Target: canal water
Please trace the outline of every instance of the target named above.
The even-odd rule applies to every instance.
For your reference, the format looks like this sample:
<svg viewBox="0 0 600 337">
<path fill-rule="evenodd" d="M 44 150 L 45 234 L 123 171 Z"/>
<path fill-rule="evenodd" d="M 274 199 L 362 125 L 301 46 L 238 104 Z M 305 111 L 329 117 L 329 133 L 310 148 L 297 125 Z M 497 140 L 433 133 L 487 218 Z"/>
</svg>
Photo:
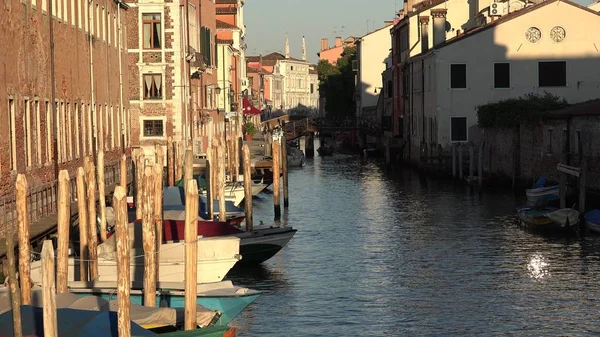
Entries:
<svg viewBox="0 0 600 337">
<path fill-rule="evenodd" d="M 546 237 L 524 231 L 515 222 L 513 210 L 525 200 L 506 192 L 471 193 L 468 188 L 451 182 L 420 178 L 414 171 L 405 170 L 389 173 L 372 160 L 363 161 L 357 156 L 336 154 L 332 157 L 316 157 L 308 161 L 305 167 L 290 170 L 290 207 L 283 220 L 299 231 L 284 250 L 260 267 L 234 272 L 228 277 L 236 283 L 263 291 L 263 295 L 233 322 L 240 337 L 261 336 L 587 336 L 600 334 L 600 242 L 597 237 L 563 239 Z M 255 200 L 255 221 L 273 222 L 272 195 L 262 193 L 261 200 Z"/>
</svg>

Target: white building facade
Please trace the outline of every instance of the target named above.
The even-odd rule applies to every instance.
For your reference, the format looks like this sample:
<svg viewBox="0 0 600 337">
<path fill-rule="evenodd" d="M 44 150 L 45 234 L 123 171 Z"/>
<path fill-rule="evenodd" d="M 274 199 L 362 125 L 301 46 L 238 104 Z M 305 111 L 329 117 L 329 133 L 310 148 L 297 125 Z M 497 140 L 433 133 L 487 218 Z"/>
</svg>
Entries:
<svg viewBox="0 0 600 337">
<path fill-rule="evenodd" d="M 379 92 L 382 87 L 382 79 L 381 74 L 391 63 L 391 53 L 390 24 L 386 24 L 386 26 L 370 33 L 360 38 L 356 41 L 358 66 L 356 82 L 356 116 L 360 117 L 368 111 L 374 112 L 377 104 Z"/>
<path fill-rule="evenodd" d="M 480 132 L 477 126 L 477 106 L 511 98 L 517 98 L 529 93 L 540 94 L 547 92 L 566 99 L 570 104 L 598 98 L 599 94 L 597 84 L 600 77 L 600 55 L 596 47 L 600 45 L 600 36 L 589 33 L 600 30 L 600 15 L 592 10 L 568 1 L 548 0 L 505 17 L 501 17 L 474 31 L 447 41 L 411 59 L 408 68 L 410 76 L 408 95 L 408 130 L 414 146 L 423 147 L 440 146 L 445 149 L 452 144 L 479 140 Z"/>
</svg>

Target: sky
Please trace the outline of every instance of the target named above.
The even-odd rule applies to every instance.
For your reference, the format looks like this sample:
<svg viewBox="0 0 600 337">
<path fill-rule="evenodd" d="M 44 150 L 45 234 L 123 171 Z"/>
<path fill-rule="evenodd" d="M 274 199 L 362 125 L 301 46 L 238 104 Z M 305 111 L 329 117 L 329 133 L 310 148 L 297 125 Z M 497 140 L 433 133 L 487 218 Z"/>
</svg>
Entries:
<svg viewBox="0 0 600 337">
<path fill-rule="evenodd" d="M 247 55 L 267 54 L 274 51 L 284 52 L 285 44 L 285 36 L 287 32 L 290 43 L 290 52 L 292 57 L 301 58 L 302 35 L 306 38 L 308 60 L 316 64 L 318 60 L 316 53 L 320 51 L 321 38 L 328 38 L 330 47 L 334 43 L 335 37 L 362 36 L 366 34 L 367 30 L 372 31 L 383 26 L 384 21 L 393 20 L 396 11 L 402 8 L 403 0 L 250 0 L 246 0 L 244 7 L 244 18 L 247 29 L 246 33 Z M 576 0 L 582 5 L 588 6 L 594 0 Z"/>
</svg>

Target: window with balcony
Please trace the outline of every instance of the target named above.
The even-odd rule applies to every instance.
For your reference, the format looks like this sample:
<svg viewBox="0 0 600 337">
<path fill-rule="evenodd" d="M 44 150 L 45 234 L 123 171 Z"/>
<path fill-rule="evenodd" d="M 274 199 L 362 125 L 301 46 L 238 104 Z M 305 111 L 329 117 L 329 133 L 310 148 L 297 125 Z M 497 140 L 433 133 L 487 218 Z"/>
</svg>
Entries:
<svg viewBox="0 0 600 337">
<path fill-rule="evenodd" d="M 161 14 L 142 14 L 143 32 L 143 49 L 160 49 L 162 45 L 161 42 Z"/>
<path fill-rule="evenodd" d="M 152 100 L 153 99 L 162 99 L 162 74 L 144 74 L 143 77 L 144 95 L 144 99 Z"/>
</svg>

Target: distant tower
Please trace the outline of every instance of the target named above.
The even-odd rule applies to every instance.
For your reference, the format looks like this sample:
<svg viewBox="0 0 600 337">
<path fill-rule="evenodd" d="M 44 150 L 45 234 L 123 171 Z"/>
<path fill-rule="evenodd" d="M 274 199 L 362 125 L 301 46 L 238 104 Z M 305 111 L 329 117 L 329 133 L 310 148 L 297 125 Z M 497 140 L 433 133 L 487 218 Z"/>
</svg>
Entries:
<svg viewBox="0 0 600 337">
<path fill-rule="evenodd" d="M 306 45 L 305 38 L 303 35 L 302 42 L 302 60 L 305 61 L 307 60 L 306 51 Z"/>
<path fill-rule="evenodd" d="M 285 48 L 285 58 L 288 59 L 290 58 L 290 49 L 288 36 L 286 33 Z"/>
</svg>

